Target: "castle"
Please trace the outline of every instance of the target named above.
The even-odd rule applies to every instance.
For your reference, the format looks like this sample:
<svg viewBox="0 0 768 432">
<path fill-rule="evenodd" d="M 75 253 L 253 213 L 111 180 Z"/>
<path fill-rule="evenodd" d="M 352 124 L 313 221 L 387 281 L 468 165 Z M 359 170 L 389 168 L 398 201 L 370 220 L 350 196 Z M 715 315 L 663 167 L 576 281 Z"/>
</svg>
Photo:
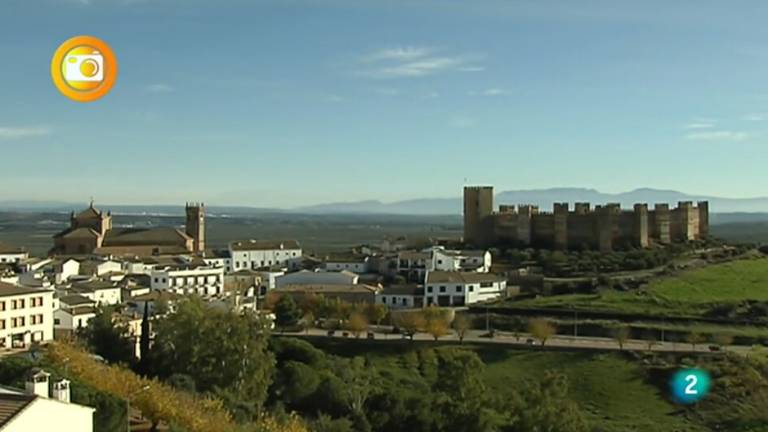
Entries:
<svg viewBox="0 0 768 432">
<path fill-rule="evenodd" d="M 173 227 L 137 228 L 113 228 L 111 212 L 103 212 L 95 208 L 92 201 L 89 207 L 76 215 L 73 211 L 70 216 L 70 227 L 54 236 L 54 246 L 49 253 L 53 255 L 83 255 L 90 254 L 143 256 L 186 253 L 202 253 L 205 249 L 205 220 L 204 203 L 187 203 L 185 207 L 186 222 L 184 231 Z"/>
<path fill-rule="evenodd" d="M 700 201 L 695 207 L 691 201 L 679 202 L 677 208 L 671 209 L 669 204 L 655 204 L 653 209 L 649 209 L 647 204 L 635 204 L 632 210 L 622 209 L 619 204 L 598 205 L 591 209 L 590 203 L 577 203 L 572 211 L 567 203 L 555 203 L 552 212 L 543 212 L 535 205 L 501 205 L 498 211 L 493 210 L 493 187 L 487 186 L 464 187 L 464 241 L 475 246 L 487 246 L 501 244 L 559 249 L 573 249 L 584 248 L 608 251 L 618 248 L 637 247 L 647 247 L 654 243 L 666 244 L 676 242 L 684 242 L 706 237 L 709 232 L 709 213 L 707 201 Z"/>
</svg>

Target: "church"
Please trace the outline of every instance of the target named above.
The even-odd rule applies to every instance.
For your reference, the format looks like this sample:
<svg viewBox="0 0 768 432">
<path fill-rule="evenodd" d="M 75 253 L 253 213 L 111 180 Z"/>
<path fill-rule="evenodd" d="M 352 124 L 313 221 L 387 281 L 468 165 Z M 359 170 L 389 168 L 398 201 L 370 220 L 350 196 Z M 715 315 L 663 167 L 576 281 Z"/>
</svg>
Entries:
<svg viewBox="0 0 768 432">
<path fill-rule="evenodd" d="M 186 213 L 186 222 L 184 230 L 173 227 L 133 228 L 113 228 L 111 211 L 104 212 L 94 207 L 92 201 L 90 206 L 76 215 L 73 211 L 70 217 L 70 227 L 54 236 L 54 247 L 50 250 L 50 255 L 87 255 L 92 254 L 118 256 L 144 256 L 195 253 L 202 253 L 205 249 L 205 220 L 204 203 L 187 203 L 185 207 Z"/>
</svg>

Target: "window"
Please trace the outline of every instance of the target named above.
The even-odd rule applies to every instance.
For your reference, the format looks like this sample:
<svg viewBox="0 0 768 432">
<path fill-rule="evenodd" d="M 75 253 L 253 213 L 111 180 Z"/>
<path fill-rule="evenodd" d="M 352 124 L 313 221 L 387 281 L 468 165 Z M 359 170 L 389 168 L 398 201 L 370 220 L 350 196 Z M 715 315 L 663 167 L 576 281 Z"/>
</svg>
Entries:
<svg viewBox="0 0 768 432">
<path fill-rule="evenodd" d="M 426 293 L 432 293 L 433 291 L 433 290 L 432 286 L 428 286 L 426 291 L 428 292 Z"/>
<path fill-rule="evenodd" d="M 4 330 L 5 328 L 5 320 L 0 320 L 0 330 Z"/>
<path fill-rule="evenodd" d="M 494 286 L 492 282 L 481 282 L 480 285 L 481 288 L 486 288 Z"/>
<path fill-rule="evenodd" d="M 461 293 L 462 291 L 462 286 L 458 285 L 455 288 L 455 289 L 457 293 Z"/>
<path fill-rule="evenodd" d="M 157 278 L 154 278 L 154 282 L 157 283 L 159 282 L 159 278 L 155 277 Z"/>
<path fill-rule="evenodd" d="M 444 286 L 440 286 L 439 288 L 439 292 L 442 293 L 446 292 L 446 287 Z"/>
<path fill-rule="evenodd" d="M 55 318 L 54 320 L 54 324 L 56 325 L 60 325 L 61 324 L 61 320 L 59 318 Z"/>
<path fill-rule="evenodd" d="M 473 292 L 474 290 L 474 286 L 470 285 L 468 289 L 469 292 Z"/>
<path fill-rule="evenodd" d="M 444 262 L 442 260 L 438 260 L 437 262 L 438 264 L 442 264 Z"/>
<path fill-rule="evenodd" d="M 406 306 L 407 304 L 407 300 L 406 298 L 402 298 L 402 302 L 401 302 L 403 306 Z"/>
<path fill-rule="evenodd" d="M 5 301 L 0 301 L 0 311 L 5 311 Z"/>
</svg>

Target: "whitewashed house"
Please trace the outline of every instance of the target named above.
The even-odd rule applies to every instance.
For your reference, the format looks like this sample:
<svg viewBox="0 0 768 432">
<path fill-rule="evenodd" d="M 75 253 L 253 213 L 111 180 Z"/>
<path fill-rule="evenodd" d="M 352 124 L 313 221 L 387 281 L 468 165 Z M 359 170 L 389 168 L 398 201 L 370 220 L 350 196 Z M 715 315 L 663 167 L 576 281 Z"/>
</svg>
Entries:
<svg viewBox="0 0 768 432">
<path fill-rule="evenodd" d="M 376 303 L 384 305 L 391 309 L 399 309 L 422 308 L 424 304 L 424 286 L 415 284 L 405 284 L 401 285 L 393 285 L 385 288 L 376 294 Z"/>
<path fill-rule="evenodd" d="M 427 273 L 425 282 L 424 293 L 426 306 L 435 305 L 446 307 L 451 306 L 463 306 L 500 297 L 506 294 L 506 278 L 489 273 L 432 271 Z"/>
<path fill-rule="evenodd" d="M 19 264 L 23 261 L 29 258 L 28 252 L 22 248 L 15 247 L 6 243 L 0 242 L 0 264 Z"/>
<path fill-rule="evenodd" d="M 232 271 L 236 271 L 244 269 L 258 269 L 274 267 L 274 266 L 285 267 L 292 270 L 300 267 L 302 260 L 302 250 L 297 240 L 272 241 L 264 240 L 246 240 L 229 243 L 229 251 L 232 263 Z"/>
<path fill-rule="evenodd" d="M 188 294 L 209 295 L 222 294 L 224 285 L 224 269 L 220 267 L 198 266 L 185 266 L 169 266 L 157 268 L 152 271 L 150 275 L 150 286 L 152 290 L 162 290 L 171 291 L 178 294 Z"/>
<path fill-rule="evenodd" d="M 25 390 L 19 390 L 8 387 L 0 386 L 0 432 L 40 432 L 45 431 L 68 432 L 93 432 L 93 417 L 95 409 L 87 406 L 71 403 L 70 381 L 63 379 L 50 384 L 50 374 L 40 370 L 33 370 L 26 379 Z"/>
<path fill-rule="evenodd" d="M 326 271 L 336 271 L 336 272 L 345 270 L 361 274 L 369 272 L 371 270 L 370 257 L 365 255 L 337 255 L 335 256 L 330 256 L 325 259 L 323 266 Z"/>
<path fill-rule="evenodd" d="M 54 304 L 53 299 L 54 291 L 46 289 L 34 289 L 26 287 L 12 285 L 0 282 L 0 349 L 15 348 L 24 348 L 33 342 L 44 342 L 53 340 L 53 316 Z"/>
</svg>

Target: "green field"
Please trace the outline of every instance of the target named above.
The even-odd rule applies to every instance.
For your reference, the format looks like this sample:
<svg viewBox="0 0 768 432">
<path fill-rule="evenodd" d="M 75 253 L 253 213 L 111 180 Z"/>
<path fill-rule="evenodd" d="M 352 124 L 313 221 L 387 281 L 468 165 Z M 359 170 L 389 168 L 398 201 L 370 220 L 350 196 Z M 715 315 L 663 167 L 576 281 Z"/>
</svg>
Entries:
<svg viewBox="0 0 768 432">
<path fill-rule="evenodd" d="M 724 303 L 737 303 L 747 300 L 768 301 L 768 257 L 759 259 L 739 260 L 683 272 L 674 276 L 664 277 L 654 280 L 644 289 L 629 291 L 607 290 L 597 294 L 581 294 L 550 296 L 518 301 L 510 301 L 505 304 L 517 307 L 566 308 L 574 307 L 580 310 L 607 311 L 626 313 L 636 313 L 675 316 L 700 316 L 707 312 L 713 305 Z"/>
<path fill-rule="evenodd" d="M 648 382 L 645 372 L 640 362 L 619 353 L 532 351 L 494 346 L 464 345 L 476 352 L 486 364 L 484 375 L 486 384 L 491 392 L 503 400 L 510 399 L 512 394 L 529 379 L 536 379 L 549 370 L 555 370 L 568 376 L 570 397 L 581 405 L 595 431 L 612 432 L 647 431 L 665 432 L 702 431 L 708 430 L 676 413 L 678 408 L 664 398 L 658 387 Z M 382 373 L 402 382 L 407 382 L 414 372 L 402 362 L 392 360 L 397 357 L 419 347 L 428 346 L 432 344 L 415 344 L 369 343 L 365 341 L 320 340 L 312 339 L 313 344 L 331 353 L 344 356 L 366 355 Z"/>
</svg>

